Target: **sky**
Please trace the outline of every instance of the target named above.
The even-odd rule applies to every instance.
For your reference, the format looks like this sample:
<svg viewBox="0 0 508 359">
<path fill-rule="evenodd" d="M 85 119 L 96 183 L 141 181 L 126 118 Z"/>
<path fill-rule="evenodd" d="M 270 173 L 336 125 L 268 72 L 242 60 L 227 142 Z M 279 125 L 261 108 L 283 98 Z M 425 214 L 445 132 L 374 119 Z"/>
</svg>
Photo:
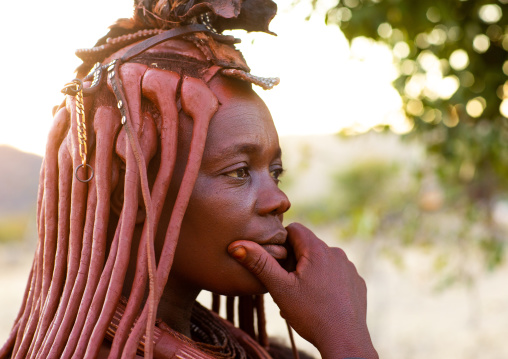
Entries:
<svg viewBox="0 0 508 359">
<path fill-rule="evenodd" d="M 361 132 L 380 124 L 390 123 L 394 132 L 406 132 L 409 128 L 401 109 L 401 99 L 390 84 L 397 76 L 390 51 L 382 45 L 363 39 L 356 41 L 350 46 L 336 25 L 324 25 L 324 10 L 334 5 L 334 0 L 321 0 L 309 21 L 304 21 L 311 11 L 309 1 L 302 0 L 296 5 L 291 5 L 291 0 L 280 0 L 278 13 L 270 27 L 278 36 L 237 31 L 233 34 L 243 40 L 239 46 L 254 74 L 260 76 L 281 78 L 281 83 L 273 90 L 256 90 L 268 105 L 280 135 L 305 135 L 334 133 L 346 128 Z M 108 26 L 120 17 L 130 17 L 132 10 L 132 0 L 53 0 L 49 2 L 25 0 L 21 9 L 18 2 L 6 2 L 2 7 L 3 18 L 0 24 L 3 48 L 0 63 L 2 83 L 0 87 L 0 144 L 8 144 L 24 151 L 43 155 L 47 137 L 52 121 L 51 109 L 64 99 L 60 91 L 63 85 L 74 78 L 74 70 L 81 62 L 74 54 L 75 49 L 92 47 L 96 40 L 106 34 Z"/>
</svg>

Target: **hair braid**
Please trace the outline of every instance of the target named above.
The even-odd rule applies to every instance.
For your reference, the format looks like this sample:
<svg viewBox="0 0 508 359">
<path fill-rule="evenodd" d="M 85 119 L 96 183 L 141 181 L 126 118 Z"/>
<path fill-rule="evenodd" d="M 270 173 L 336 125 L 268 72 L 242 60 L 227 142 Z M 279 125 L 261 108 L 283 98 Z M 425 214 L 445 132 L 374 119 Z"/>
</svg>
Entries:
<svg viewBox="0 0 508 359">
<path fill-rule="evenodd" d="M 181 93 L 182 108 L 194 121 L 190 151 L 187 164 L 168 227 L 157 270 L 157 280 L 155 291 L 157 305 L 162 295 L 162 291 L 167 281 L 173 260 L 182 220 L 194 186 L 201 163 L 209 122 L 218 107 L 218 101 L 207 85 L 200 80 L 186 76 L 182 81 Z M 124 354 L 128 358 L 134 355 L 143 331 L 149 318 L 149 303 L 146 304 L 126 343 Z M 152 340 L 149 336 L 147 341 Z"/>
<path fill-rule="evenodd" d="M 155 105 L 161 117 L 160 130 L 161 142 L 159 168 L 152 190 L 152 197 L 154 212 L 154 221 L 158 223 L 167 193 L 176 161 L 178 130 L 178 111 L 176 105 L 176 97 L 177 87 L 180 79 L 179 75 L 173 72 L 151 69 L 145 73 L 142 82 L 143 95 Z M 137 268 L 127 306 L 114 339 L 110 357 L 119 357 L 120 350 L 124 347 L 127 337 L 137 315 L 143 299 L 147 276 L 146 257 L 146 231 L 144 231 L 139 247 L 136 266 Z M 164 98 L 160 95 L 164 94 Z"/>
<path fill-rule="evenodd" d="M 58 161 L 59 170 L 58 175 L 58 184 L 59 188 L 58 203 L 58 228 L 56 250 L 54 261 L 54 267 L 51 284 L 43 307 L 43 311 L 41 317 L 37 330 L 34 347 L 31 351 L 37 353 L 50 325 L 57 307 L 64 283 L 67 259 L 69 226 L 70 201 L 72 170 L 72 164 L 69 152 L 68 152 L 66 143 L 61 143 L 59 148 Z"/>
<path fill-rule="evenodd" d="M 77 277 L 79 268 L 79 260 L 82 249 L 82 242 L 87 203 L 87 199 L 88 185 L 75 180 L 71 184 L 71 195 L 70 226 L 67 269 L 65 283 L 56 314 L 50 329 L 46 335 L 40 350 L 37 354 L 36 358 L 47 358 L 53 345 L 58 346 L 60 341 L 64 340 L 59 337 L 55 339 L 68 307 L 75 281 Z M 67 103 L 67 110 L 71 115 L 70 129 L 67 135 L 67 144 L 72 160 L 72 166 L 75 167 L 81 162 L 79 151 L 79 147 L 75 105 L 75 99 L 69 97 Z"/>
<path fill-rule="evenodd" d="M 93 238 L 93 232 L 97 200 L 96 183 L 94 178 L 88 184 L 89 188 L 88 193 L 85 221 L 84 225 L 81 252 L 79 262 L 79 266 L 75 282 L 74 282 L 65 312 L 61 323 L 56 335 L 57 338 L 67 336 L 71 330 L 75 320 L 82 297 L 88 274 L 91 257 Z M 62 351 L 65 344 L 63 341 L 55 341 L 52 346 L 48 358 L 53 357 L 60 357 Z M 92 155 L 90 163 L 94 166 L 95 162 L 94 155 Z"/>
<path fill-rule="evenodd" d="M 110 197 L 112 189 L 112 178 L 111 171 L 113 167 L 113 158 L 114 140 L 119 127 L 119 122 L 109 120 L 114 116 L 112 108 L 103 106 L 97 109 L 94 119 L 94 128 L 96 132 L 96 150 L 95 155 L 96 159 L 95 163 L 97 198 L 97 208 L 95 214 L 95 222 L 94 227 L 90 267 L 86 284 L 80 306 L 76 316 L 76 320 L 61 358 L 70 358 L 75 349 L 83 328 L 87 313 L 93 298 L 93 294 L 96 290 L 104 263 L 106 251 L 107 231 L 110 212 Z M 108 121 L 104 121 L 107 117 Z"/>
</svg>

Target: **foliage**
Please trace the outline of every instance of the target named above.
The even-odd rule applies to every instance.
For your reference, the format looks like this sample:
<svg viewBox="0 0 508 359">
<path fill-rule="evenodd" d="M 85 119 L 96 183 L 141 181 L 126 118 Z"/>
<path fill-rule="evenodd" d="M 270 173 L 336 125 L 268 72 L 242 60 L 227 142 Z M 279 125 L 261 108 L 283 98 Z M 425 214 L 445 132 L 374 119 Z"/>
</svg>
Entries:
<svg viewBox="0 0 508 359">
<path fill-rule="evenodd" d="M 403 161 L 388 157 L 382 159 L 374 157 L 357 160 L 333 171 L 330 182 L 322 196 L 308 196 L 306 201 L 293 201 L 293 206 L 285 217 L 287 221 L 311 222 L 313 228 L 322 228 L 341 241 L 354 241 L 364 243 L 399 267 L 406 266 L 407 249 L 416 249 L 429 258 L 428 271 L 437 273 L 435 285 L 437 289 L 444 289 L 455 283 L 470 283 L 477 273 L 494 269 L 501 264 L 504 258 L 504 243 L 500 238 L 507 235 L 508 231 L 499 229 L 497 234 L 493 233 L 490 216 L 482 207 L 464 205 L 464 201 L 456 194 L 461 192 L 461 184 L 437 185 L 434 174 L 428 168 L 429 162 L 434 162 L 426 158 L 415 157 L 410 166 Z M 298 184 L 307 172 L 315 176 L 313 183 L 323 186 L 322 173 L 313 169 L 300 166 L 287 172 L 283 180 L 283 189 L 291 199 L 303 188 Z M 309 161 L 313 163 L 324 160 L 316 153 Z M 337 163 L 331 161 L 324 167 L 337 169 Z"/>
<path fill-rule="evenodd" d="M 26 212 L 28 213 L 23 213 L 8 215 L 4 215 L 0 216 L 0 243 L 16 242 L 20 242 L 24 240 L 29 236 L 34 235 L 35 231 L 35 223 L 32 212 Z"/>
<path fill-rule="evenodd" d="M 461 183 L 471 201 L 488 203 L 500 193 L 508 190 L 508 60 L 508 0 L 340 0 L 338 4 L 327 12 L 326 22 L 338 24 L 347 38 L 351 41 L 361 37 L 367 37 L 385 43 L 392 49 L 399 76 L 394 83 L 403 101 L 405 113 L 415 124 L 410 136 L 416 136 L 424 141 L 429 152 L 435 155 L 438 162 L 437 170 L 443 181 L 450 183 Z"/>
</svg>

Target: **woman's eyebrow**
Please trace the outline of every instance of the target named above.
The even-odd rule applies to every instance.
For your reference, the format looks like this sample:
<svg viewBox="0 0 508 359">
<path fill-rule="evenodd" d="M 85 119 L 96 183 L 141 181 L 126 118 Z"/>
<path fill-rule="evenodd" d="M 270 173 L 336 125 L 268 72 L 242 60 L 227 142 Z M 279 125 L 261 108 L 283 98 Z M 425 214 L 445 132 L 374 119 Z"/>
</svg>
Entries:
<svg viewBox="0 0 508 359">
<path fill-rule="evenodd" d="M 237 154 L 252 154 L 261 153 L 264 147 L 258 144 L 250 143 L 240 143 L 238 144 L 221 149 L 217 154 L 219 157 L 224 158 L 231 157 Z M 275 158 L 276 157 L 281 157 L 282 153 L 281 148 L 278 146 Z"/>
</svg>

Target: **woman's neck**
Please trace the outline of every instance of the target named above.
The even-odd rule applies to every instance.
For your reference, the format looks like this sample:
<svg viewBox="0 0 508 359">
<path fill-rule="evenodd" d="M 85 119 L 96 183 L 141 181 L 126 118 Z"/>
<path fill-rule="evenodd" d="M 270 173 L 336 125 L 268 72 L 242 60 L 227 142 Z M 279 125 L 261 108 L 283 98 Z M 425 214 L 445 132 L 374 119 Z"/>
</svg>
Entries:
<svg viewBox="0 0 508 359">
<path fill-rule="evenodd" d="M 174 330 L 190 338 L 191 338 L 191 316 L 193 307 L 200 290 L 189 288 L 189 286 L 170 277 L 166 285 L 158 307 L 157 318 L 161 319 L 166 323 Z"/>
</svg>

